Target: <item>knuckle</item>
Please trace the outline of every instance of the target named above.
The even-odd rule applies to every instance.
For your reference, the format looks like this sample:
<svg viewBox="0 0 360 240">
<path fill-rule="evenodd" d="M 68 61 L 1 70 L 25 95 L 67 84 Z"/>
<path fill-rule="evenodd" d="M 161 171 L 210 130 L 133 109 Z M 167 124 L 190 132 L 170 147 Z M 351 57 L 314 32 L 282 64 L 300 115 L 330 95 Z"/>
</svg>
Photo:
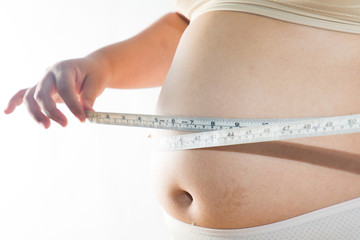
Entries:
<svg viewBox="0 0 360 240">
<path fill-rule="evenodd" d="M 47 116 L 53 119 L 54 119 L 55 114 L 54 113 L 53 109 L 51 108 L 46 108 L 48 107 L 44 108 L 43 110 Z"/>
<path fill-rule="evenodd" d="M 10 98 L 9 104 L 13 104 L 18 105 L 22 103 L 24 99 L 25 93 L 28 90 L 26 89 L 21 89 L 23 90 L 19 90 L 16 94 L 15 93 L 11 99 Z"/>
<path fill-rule="evenodd" d="M 67 85 L 69 84 L 65 81 L 63 81 L 57 80 L 56 83 L 56 89 L 59 90 L 57 91 L 61 93 L 66 92 L 66 91 L 68 87 Z"/>
<path fill-rule="evenodd" d="M 41 91 L 36 91 L 34 94 L 34 99 L 38 102 L 44 102 L 45 96 L 44 98 L 44 93 Z"/>
<path fill-rule="evenodd" d="M 36 101 L 42 109 L 46 114 L 47 115 L 53 115 L 53 104 L 52 100 L 48 98 L 48 96 L 44 93 L 40 91 L 35 94 L 35 99 Z"/>
<path fill-rule="evenodd" d="M 54 65 L 53 69 L 59 71 L 61 71 L 67 69 L 69 66 L 69 60 L 65 60 L 63 61 L 58 62 Z"/>
<path fill-rule="evenodd" d="M 52 67 L 52 72 L 53 72 L 57 75 L 66 72 L 70 71 L 74 66 L 74 60 L 70 59 L 71 60 L 64 60 L 57 63 Z"/>
<path fill-rule="evenodd" d="M 70 91 L 69 86 L 65 83 L 60 81 L 60 83 L 59 81 L 56 87 L 59 94 L 61 98 L 63 98 L 65 102 L 69 97 Z"/>
<path fill-rule="evenodd" d="M 41 113 L 38 108 L 40 108 L 39 107 L 35 99 L 34 98 L 34 89 L 32 88 L 28 89 L 25 91 L 23 99 L 25 105 L 28 110 L 29 113 L 35 121 L 40 123 L 41 122 L 43 121 L 43 117 Z"/>
<path fill-rule="evenodd" d="M 33 95 L 31 89 L 29 89 L 25 92 L 24 96 L 24 100 L 25 102 L 29 102 L 33 100 Z"/>
<path fill-rule="evenodd" d="M 24 97 L 25 93 L 27 92 L 29 88 L 25 88 L 20 90 L 14 95 L 16 96 L 20 96 Z"/>
</svg>

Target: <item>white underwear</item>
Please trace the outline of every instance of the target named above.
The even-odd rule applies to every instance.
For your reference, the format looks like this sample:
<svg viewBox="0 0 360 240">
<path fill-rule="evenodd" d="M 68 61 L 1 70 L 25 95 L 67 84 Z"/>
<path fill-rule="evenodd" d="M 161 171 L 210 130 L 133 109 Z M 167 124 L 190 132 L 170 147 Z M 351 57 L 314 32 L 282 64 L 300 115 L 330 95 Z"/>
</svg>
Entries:
<svg viewBox="0 0 360 240">
<path fill-rule="evenodd" d="M 358 0 L 172 0 L 176 2 L 176 10 L 192 21 L 199 16 L 205 13 L 222 10 L 223 11 L 234 11 L 250 13 L 285 21 L 321 28 L 360 34 L 360 5 Z"/>
<path fill-rule="evenodd" d="M 173 218 L 165 213 L 165 218 L 168 225 L 173 240 L 274 240 L 350 240 L 360 240 L 360 197 L 352 200 L 348 201 L 318 210 L 296 217 L 286 220 L 266 225 L 255 227 L 239 229 L 211 229 L 200 227 L 185 223 Z"/>
</svg>

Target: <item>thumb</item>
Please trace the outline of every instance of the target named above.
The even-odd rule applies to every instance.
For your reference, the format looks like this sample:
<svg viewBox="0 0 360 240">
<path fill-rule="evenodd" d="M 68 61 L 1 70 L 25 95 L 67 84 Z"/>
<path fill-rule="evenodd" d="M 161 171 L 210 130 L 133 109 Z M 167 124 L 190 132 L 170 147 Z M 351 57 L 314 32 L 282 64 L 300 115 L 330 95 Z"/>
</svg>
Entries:
<svg viewBox="0 0 360 240">
<path fill-rule="evenodd" d="M 93 78 L 95 77 L 87 76 L 87 78 L 85 79 L 80 92 L 80 100 L 82 104 L 85 111 L 94 111 L 93 106 L 97 97 L 101 94 L 104 89 L 104 85 L 101 81 L 97 81 Z"/>
<path fill-rule="evenodd" d="M 93 108 L 93 107 L 88 101 L 84 101 L 83 104 L 84 111 L 95 111 Z"/>
</svg>

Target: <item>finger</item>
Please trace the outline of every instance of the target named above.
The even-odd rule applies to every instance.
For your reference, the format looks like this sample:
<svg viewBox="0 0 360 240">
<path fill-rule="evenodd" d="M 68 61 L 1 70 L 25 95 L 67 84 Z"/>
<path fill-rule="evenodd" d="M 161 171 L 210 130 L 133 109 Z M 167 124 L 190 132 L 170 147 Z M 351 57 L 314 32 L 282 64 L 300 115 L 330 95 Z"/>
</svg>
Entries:
<svg viewBox="0 0 360 240">
<path fill-rule="evenodd" d="M 27 90 L 28 89 L 23 89 L 19 91 L 10 99 L 10 100 L 7 107 L 4 111 L 7 115 L 8 114 L 12 113 L 15 109 L 15 108 L 21 104 L 22 104 L 24 96 Z"/>
<path fill-rule="evenodd" d="M 55 82 L 54 75 L 49 73 L 44 78 L 38 86 L 35 91 L 34 95 L 37 102 L 49 118 L 50 118 L 58 123 L 64 127 L 67 125 L 67 120 L 64 114 L 61 113 L 56 106 L 56 103 L 51 95 L 55 95 L 57 93 L 55 85 Z"/>
<path fill-rule="evenodd" d="M 86 102 L 84 102 L 83 105 L 85 111 L 95 111 L 93 108 L 93 106 Z"/>
<path fill-rule="evenodd" d="M 46 128 L 49 128 L 50 126 L 50 119 L 45 115 L 41 112 L 41 109 L 37 102 L 35 101 L 34 96 L 35 91 L 36 87 L 34 87 L 27 90 L 24 96 L 24 103 L 26 106 L 30 114 L 35 120 L 36 121 L 41 124 Z"/>
<path fill-rule="evenodd" d="M 57 90 L 60 96 L 64 102 L 70 110 L 79 120 L 84 121 L 85 121 L 86 117 L 85 112 L 79 100 L 78 93 L 76 92 L 76 88 L 75 84 L 76 78 L 77 77 L 75 71 L 59 71 L 58 73 L 54 75 L 55 77 L 55 81 Z"/>
<path fill-rule="evenodd" d="M 94 111 L 93 107 L 96 97 L 100 95 L 104 88 L 103 84 L 101 81 L 97 81 L 95 76 L 87 76 L 84 80 L 81 90 L 80 95 L 80 100 L 82 104 L 85 111 Z"/>
</svg>

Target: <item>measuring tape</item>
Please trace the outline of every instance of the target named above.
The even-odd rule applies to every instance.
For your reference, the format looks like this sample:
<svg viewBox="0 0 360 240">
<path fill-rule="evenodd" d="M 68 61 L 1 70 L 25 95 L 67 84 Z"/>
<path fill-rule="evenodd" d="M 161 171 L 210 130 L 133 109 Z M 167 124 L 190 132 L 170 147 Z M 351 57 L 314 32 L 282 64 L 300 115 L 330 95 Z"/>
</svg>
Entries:
<svg viewBox="0 0 360 240">
<path fill-rule="evenodd" d="M 198 117 L 176 116 L 153 115 L 98 112 L 86 111 L 88 120 L 95 123 L 128 126 L 174 130 L 192 132 L 196 133 L 160 138 L 156 145 L 157 150 L 166 151 L 203 148 L 241 144 L 300 138 L 353 133 L 360 132 L 360 114 L 332 117 L 310 118 L 269 119 L 243 119 L 221 118 L 208 118 Z"/>
</svg>

